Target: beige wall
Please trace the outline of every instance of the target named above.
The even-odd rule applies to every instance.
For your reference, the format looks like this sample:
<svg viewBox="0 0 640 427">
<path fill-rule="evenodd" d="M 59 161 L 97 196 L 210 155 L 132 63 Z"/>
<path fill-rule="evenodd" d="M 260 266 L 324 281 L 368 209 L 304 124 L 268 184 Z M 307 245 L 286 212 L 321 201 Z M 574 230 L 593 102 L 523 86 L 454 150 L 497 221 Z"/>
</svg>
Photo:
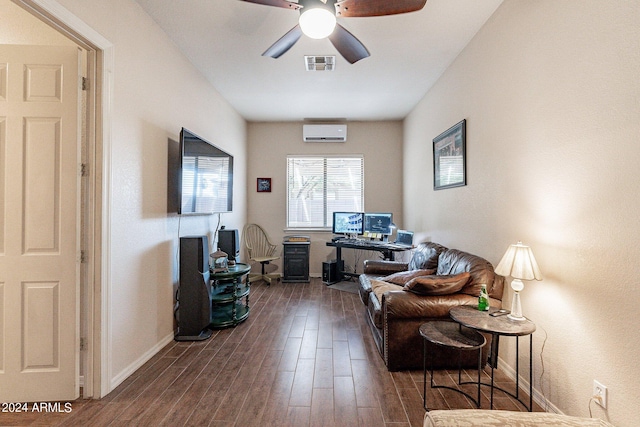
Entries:
<svg viewBox="0 0 640 427">
<path fill-rule="evenodd" d="M 246 123 L 192 65 L 134 0 L 60 0 L 59 3 L 114 45 L 114 68 L 112 72 L 113 97 L 111 101 L 111 183 L 110 222 L 105 224 L 110 252 L 104 256 L 111 261 L 108 272 L 110 283 L 105 284 L 105 296 L 110 298 L 110 324 L 101 326 L 108 332 L 109 356 L 107 363 L 112 388 L 173 338 L 174 325 L 173 314 L 174 291 L 178 280 L 178 236 L 208 234 L 211 241 L 218 220 L 217 216 L 179 217 L 167 211 L 168 139 L 177 141 L 181 127 L 186 127 L 235 156 L 234 213 L 222 215 L 222 223 L 229 227 L 240 227 L 245 223 L 246 198 Z"/>
<path fill-rule="evenodd" d="M 323 262 L 335 258 L 334 250 L 326 245 L 333 235 L 329 232 L 304 232 L 286 231 L 286 155 L 307 154 L 364 154 L 365 176 L 365 209 L 369 211 L 390 211 L 394 213 L 394 220 L 398 226 L 402 226 L 402 123 L 398 121 L 387 122 L 356 122 L 348 123 L 348 140 L 344 143 L 305 143 L 302 139 L 302 123 L 250 123 L 248 127 L 248 183 L 247 220 L 262 225 L 267 231 L 274 242 L 281 243 L 284 235 L 299 234 L 309 235 L 312 239 L 310 261 L 310 273 L 317 277 L 321 276 Z M 363 259 L 378 256 L 374 253 L 345 250 L 343 254 L 347 264 L 353 266 L 357 255 L 360 266 Z M 256 193 L 256 181 L 257 177 L 272 177 L 272 193 Z M 282 273 L 282 260 L 275 263 L 278 272 Z M 259 271 L 259 265 L 253 269 Z"/>
<path fill-rule="evenodd" d="M 27 11 L 18 6 L 10 0 L 0 0 L 0 44 L 16 44 L 20 45 L 24 44 L 53 46 L 58 45 L 75 45 L 70 40 L 49 26 L 39 21 Z"/>
<path fill-rule="evenodd" d="M 640 350 L 640 334 L 635 314 L 640 303 L 639 283 L 634 261 L 640 258 L 640 181 L 637 169 L 640 162 L 640 1 L 594 0 L 541 1 L 506 0 L 498 10 L 405 121 L 404 174 L 404 201 L 406 226 L 425 232 L 435 241 L 484 256 L 496 265 L 509 244 L 520 240 L 531 246 L 545 277 L 542 282 L 527 282 L 523 295 L 523 312 L 539 326 L 534 336 L 534 385 L 557 409 L 568 414 L 587 416 L 594 378 L 609 387 L 609 408 L 606 412 L 592 404 L 595 416 L 608 418 L 617 426 L 637 425 L 637 403 L 640 396 L 640 366 L 636 360 Z M 432 162 L 431 139 L 463 118 L 467 119 L 468 186 L 435 192 L 431 188 Z M 501 341 L 501 357 L 513 366 L 514 349 L 507 339 Z M 510 308 L 511 291 L 506 290 L 504 304 Z M 422 176 L 429 186 L 415 178 Z"/>
</svg>

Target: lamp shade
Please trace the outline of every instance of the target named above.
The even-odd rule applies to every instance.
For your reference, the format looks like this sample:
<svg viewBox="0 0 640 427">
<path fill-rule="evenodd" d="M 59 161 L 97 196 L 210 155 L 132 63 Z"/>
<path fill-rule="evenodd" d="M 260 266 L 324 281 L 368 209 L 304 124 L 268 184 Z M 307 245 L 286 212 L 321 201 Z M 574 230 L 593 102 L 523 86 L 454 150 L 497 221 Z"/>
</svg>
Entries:
<svg viewBox="0 0 640 427">
<path fill-rule="evenodd" d="M 505 254 L 494 271 L 501 276 L 510 276 L 515 279 L 526 280 L 542 280 L 542 274 L 538 266 L 530 247 L 522 244 L 520 241 L 516 244 L 510 245 Z"/>
</svg>

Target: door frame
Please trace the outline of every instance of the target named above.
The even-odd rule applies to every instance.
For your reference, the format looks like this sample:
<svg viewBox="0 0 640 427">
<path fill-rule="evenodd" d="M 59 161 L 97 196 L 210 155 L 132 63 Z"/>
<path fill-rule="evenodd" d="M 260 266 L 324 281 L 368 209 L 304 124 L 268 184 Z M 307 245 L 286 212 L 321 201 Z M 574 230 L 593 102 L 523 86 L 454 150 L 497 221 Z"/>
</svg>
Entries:
<svg viewBox="0 0 640 427">
<path fill-rule="evenodd" d="M 87 163 L 89 163 L 87 221 L 86 227 L 87 239 L 86 257 L 87 273 L 87 281 L 81 285 L 85 287 L 88 302 L 86 323 L 88 336 L 85 344 L 87 353 L 83 390 L 83 398 L 101 398 L 111 391 L 111 377 L 110 358 L 112 346 L 110 328 L 110 311 L 111 267 L 110 250 L 111 168 L 111 124 L 113 89 L 114 47 L 112 43 L 54 0 L 11 0 L 88 51 L 88 76 L 90 88 L 87 99 Z"/>
</svg>

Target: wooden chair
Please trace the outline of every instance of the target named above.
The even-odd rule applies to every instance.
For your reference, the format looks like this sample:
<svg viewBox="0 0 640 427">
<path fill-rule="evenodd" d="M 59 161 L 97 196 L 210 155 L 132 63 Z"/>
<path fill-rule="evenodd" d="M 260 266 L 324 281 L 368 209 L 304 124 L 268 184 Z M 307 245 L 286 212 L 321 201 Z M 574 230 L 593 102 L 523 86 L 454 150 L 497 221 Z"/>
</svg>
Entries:
<svg viewBox="0 0 640 427">
<path fill-rule="evenodd" d="M 268 235 L 262 227 L 256 224 L 246 224 L 243 230 L 243 241 L 250 260 L 261 264 L 261 274 L 252 273 L 249 276 L 250 283 L 256 280 L 264 280 L 269 286 L 272 280 L 280 281 L 280 274 L 265 274 L 265 266 L 271 262 L 280 258 L 275 252 L 278 246 L 271 242 Z"/>
</svg>

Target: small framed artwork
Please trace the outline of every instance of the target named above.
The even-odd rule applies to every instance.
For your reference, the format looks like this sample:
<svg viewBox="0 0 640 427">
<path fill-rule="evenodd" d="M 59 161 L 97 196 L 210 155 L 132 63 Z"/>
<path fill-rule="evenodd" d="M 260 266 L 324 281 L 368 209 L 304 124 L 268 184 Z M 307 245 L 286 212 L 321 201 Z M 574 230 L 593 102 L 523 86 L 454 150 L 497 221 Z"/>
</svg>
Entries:
<svg viewBox="0 0 640 427">
<path fill-rule="evenodd" d="M 271 178 L 257 178 L 257 192 L 271 192 Z"/>
<path fill-rule="evenodd" d="M 463 120 L 433 139 L 434 184 L 434 190 L 438 190 L 466 185 L 466 120 Z"/>
</svg>

